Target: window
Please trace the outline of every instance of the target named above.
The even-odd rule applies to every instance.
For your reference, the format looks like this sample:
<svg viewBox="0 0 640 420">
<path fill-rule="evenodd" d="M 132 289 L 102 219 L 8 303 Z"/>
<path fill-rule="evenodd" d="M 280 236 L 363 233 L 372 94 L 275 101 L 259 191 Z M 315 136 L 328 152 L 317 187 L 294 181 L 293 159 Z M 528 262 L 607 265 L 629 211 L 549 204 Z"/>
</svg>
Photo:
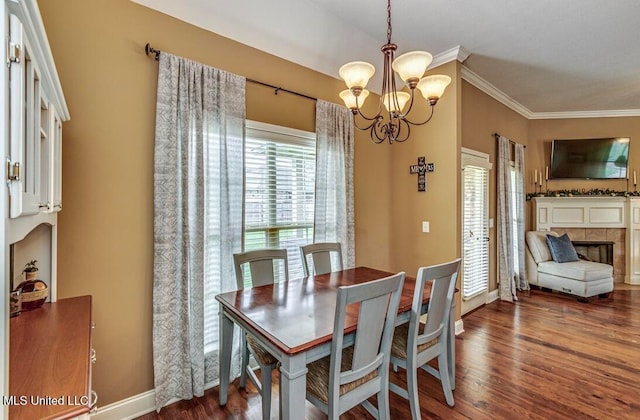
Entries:
<svg viewBox="0 0 640 420">
<path fill-rule="evenodd" d="M 510 173 L 510 180 L 512 187 L 510 201 L 514 204 L 510 206 L 511 213 L 510 216 L 511 220 L 512 230 L 511 234 L 513 239 L 512 244 L 512 248 L 514 271 L 516 273 L 520 273 L 521 269 L 518 255 L 521 253 L 518 247 L 519 241 L 517 240 L 519 236 L 518 233 L 519 220 L 518 213 L 519 215 L 518 207 L 516 206 L 519 190 L 516 186 L 518 181 L 518 172 L 515 167 L 515 162 L 511 160 Z"/>
<path fill-rule="evenodd" d="M 247 127 L 245 149 L 245 226 L 244 243 L 245 251 L 266 248 L 286 248 L 288 252 L 289 278 L 303 277 L 303 272 L 299 246 L 313 242 L 315 179 L 315 133 L 249 121 Z"/>
<path fill-rule="evenodd" d="M 466 313 L 485 303 L 488 289 L 489 273 L 489 227 L 488 223 L 489 207 L 489 172 L 492 166 L 486 154 L 463 148 L 462 155 L 462 201 L 463 205 L 462 214 L 462 244 L 463 248 L 462 277 L 462 313 Z"/>
</svg>

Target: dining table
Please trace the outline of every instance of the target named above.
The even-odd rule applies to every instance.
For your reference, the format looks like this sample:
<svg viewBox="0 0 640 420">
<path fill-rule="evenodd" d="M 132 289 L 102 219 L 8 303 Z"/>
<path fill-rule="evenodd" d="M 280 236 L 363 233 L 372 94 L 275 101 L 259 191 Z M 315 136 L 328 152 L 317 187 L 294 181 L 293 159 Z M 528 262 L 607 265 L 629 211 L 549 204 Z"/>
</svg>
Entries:
<svg viewBox="0 0 640 420">
<path fill-rule="evenodd" d="M 379 279 L 396 274 L 367 267 L 358 267 L 320 275 L 313 275 L 277 283 L 218 294 L 215 299 L 219 302 L 220 329 L 219 368 L 219 405 L 226 405 L 230 378 L 234 325 L 255 337 L 263 347 L 280 362 L 280 377 L 281 419 L 305 419 L 306 383 L 307 364 L 330 354 L 337 294 L 338 288 Z M 416 279 L 406 275 L 400 299 L 396 325 L 409 322 Z M 455 389 L 455 340 L 454 329 L 455 307 L 451 307 L 448 326 L 445 330 L 445 338 L 448 342 L 448 360 L 451 385 Z M 357 308 L 350 308 L 345 319 L 345 346 L 353 345 L 358 313 Z M 430 281 L 425 287 L 422 303 L 422 313 L 427 311 L 430 294 Z"/>
</svg>

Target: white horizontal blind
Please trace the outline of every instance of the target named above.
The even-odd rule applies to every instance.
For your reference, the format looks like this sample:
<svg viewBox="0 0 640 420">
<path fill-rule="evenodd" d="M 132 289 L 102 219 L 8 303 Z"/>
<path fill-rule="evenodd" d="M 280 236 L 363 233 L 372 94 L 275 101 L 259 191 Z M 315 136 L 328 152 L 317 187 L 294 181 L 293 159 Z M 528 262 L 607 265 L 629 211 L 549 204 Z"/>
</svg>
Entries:
<svg viewBox="0 0 640 420">
<path fill-rule="evenodd" d="M 288 252 L 289 278 L 303 277 L 302 263 L 298 247 L 313 242 L 315 179 L 315 134 L 286 128 L 248 122 L 245 149 L 245 234 L 244 241 L 245 251 L 268 248 L 286 248 Z"/>
<path fill-rule="evenodd" d="M 488 209 L 488 168 L 470 165 L 465 165 L 463 172 L 463 246 L 464 253 L 463 260 L 463 292 L 462 297 L 466 300 L 486 291 L 488 287 L 489 254 Z"/>
</svg>

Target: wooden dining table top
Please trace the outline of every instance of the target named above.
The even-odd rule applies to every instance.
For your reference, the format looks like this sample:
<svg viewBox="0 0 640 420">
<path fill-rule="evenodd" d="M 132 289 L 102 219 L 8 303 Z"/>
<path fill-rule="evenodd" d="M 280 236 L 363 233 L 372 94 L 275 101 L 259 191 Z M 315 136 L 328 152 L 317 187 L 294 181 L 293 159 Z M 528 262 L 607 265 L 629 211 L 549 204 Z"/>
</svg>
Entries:
<svg viewBox="0 0 640 420">
<path fill-rule="evenodd" d="M 305 351 L 315 346 L 331 341 L 333 332 L 337 291 L 339 287 L 367 282 L 396 274 L 367 267 L 357 267 L 327 274 L 304 277 L 283 282 L 219 294 L 216 298 L 226 310 L 232 312 L 284 353 L 292 355 Z M 411 309 L 416 278 L 405 276 L 398 314 L 407 313 Z M 357 326 L 358 307 L 354 305 L 346 311 L 345 332 L 353 332 Z M 423 304 L 428 302 L 431 287 L 428 281 L 424 293 Z"/>
</svg>

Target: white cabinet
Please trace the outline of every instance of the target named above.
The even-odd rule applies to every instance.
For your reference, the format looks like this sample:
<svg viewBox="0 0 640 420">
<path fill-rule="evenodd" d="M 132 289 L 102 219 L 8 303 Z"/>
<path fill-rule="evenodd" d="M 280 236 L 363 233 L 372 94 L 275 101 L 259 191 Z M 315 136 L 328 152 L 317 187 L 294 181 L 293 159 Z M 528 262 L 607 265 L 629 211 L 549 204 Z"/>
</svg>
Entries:
<svg viewBox="0 0 640 420">
<path fill-rule="evenodd" d="M 15 218 L 35 215 L 41 212 L 49 213 L 59 211 L 62 207 L 61 181 L 62 121 L 69 118 L 57 75 L 35 1 L 11 1 L 6 3 L 9 10 L 8 56 L 9 60 L 9 133 L 9 151 L 7 161 L 7 175 L 9 188 L 10 218 Z M 34 23 L 40 23 L 40 27 L 34 27 Z"/>
<path fill-rule="evenodd" d="M 9 126 L 10 146 L 10 210 L 10 217 L 16 217 L 35 214 L 39 212 L 40 190 L 40 146 L 39 135 L 40 131 L 41 75 L 39 64 L 33 60 L 33 51 L 28 37 L 24 32 L 22 23 L 16 15 L 10 15 L 9 25 L 10 35 L 9 49 L 10 53 L 10 78 L 9 101 L 10 122 Z"/>
</svg>

